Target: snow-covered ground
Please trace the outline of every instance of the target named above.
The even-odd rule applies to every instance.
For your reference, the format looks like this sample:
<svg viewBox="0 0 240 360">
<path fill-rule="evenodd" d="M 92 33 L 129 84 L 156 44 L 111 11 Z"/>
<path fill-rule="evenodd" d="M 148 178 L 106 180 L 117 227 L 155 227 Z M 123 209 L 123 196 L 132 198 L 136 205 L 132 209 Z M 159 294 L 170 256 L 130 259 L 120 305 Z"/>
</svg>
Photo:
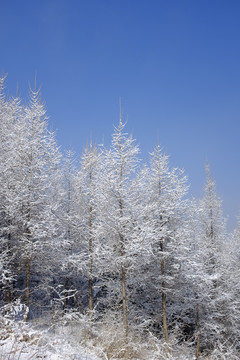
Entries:
<svg viewBox="0 0 240 360">
<path fill-rule="evenodd" d="M 12 336 L 5 340 L 4 345 L 2 341 L 0 349 L 0 360 L 26 360 L 35 359 L 58 360 L 100 360 L 100 358 L 92 352 L 86 348 L 75 342 L 69 341 L 72 339 L 65 339 L 52 334 L 44 334 L 41 339 L 36 339 L 36 343 L 30 341 L 16 340 Z"/>
<path fill-rule="evenodd" d="M 26 360 L 35 359 L 58 360 L 100 360 L 100 358 L 92 351 L 87 347 L 82 345 L 82 341 L 77 335 L 76 328 L 73 333 L 73 326 L 63 326 L 61 325 L 53 327 L 51 322 L 45 323 L 43 324 L 39 318 L 38 323 L 25 323 L 22 321 L 16 321 L 6 317 L 1 317 L 0 346 L 0 360 Z"/>
<path fill-rule="evenodd" d="M 121 336 L 121 330 L 112 331 L 111 324 L 108 329 L 102 328 L 98 334 L 94 328 L 91 333 L 88 327 L 83 324 L 74 322 L 69 324 L 46 327 L 40 324 L 27 324 L 20 322 L 6 321 L 4 325 L 6 327 L 1 326 L 0 343 L 0 360 L 28 360 L 32 359 L 37 360 L 43 359 L 48 360 L 115 360 L 120 359 L 131 360 L 165 360 L 164 349 L 160 344 L 142 343 L 137 338 L 129 337 L 129 341 L 127 344 L 125 336 Z M 181 360 L 191 360 L 194 358 L 185 352 L 182 357 L 179 351 L 177 357 L 172 354 L 167 358 L 170 360 L 176 359 Z"/>
<path fill-rule="evenodd" d="M 117 326 L 110 321 L 106 323 L 104 319 L 98 322 L 93 322 L 93 319 L 86 315 L 74 314 L 74 316 L 66 317 L 64 322 L 60 319 L 54 323 L 53 318 L 35 320 L 35 322 L 24 323 L 23 321 L 17 321 L 7 316 L 0 318 L 0 360 L 120 360 L 196 360 L 194 343 L 179 343 L 174 337 L 170 339 L 169 344 L 149 333 L 145 338 L 141 337 L 136 331 L 129 331 L 128 339 L 120 325 Z M 237 360 L 240 358 L 230 349 L 222 348 L 216 345 L 215 350 L 208 356 L 201 355 L 198 360 Z"/>
</svg>

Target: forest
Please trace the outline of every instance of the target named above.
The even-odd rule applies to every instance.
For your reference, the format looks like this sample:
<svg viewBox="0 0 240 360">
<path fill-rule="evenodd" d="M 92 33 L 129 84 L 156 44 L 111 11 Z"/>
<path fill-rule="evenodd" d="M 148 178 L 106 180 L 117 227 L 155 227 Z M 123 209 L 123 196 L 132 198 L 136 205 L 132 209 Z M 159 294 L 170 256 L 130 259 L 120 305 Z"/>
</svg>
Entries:
<svg viewBox="0 0 240 360">
<path fill-rule="evenodd" d="M 120 115 L 119 123 L 113 130 L 110 148 L 90 142 L 79 159 L 71 150 L 63 153 L 56 142 L 55 133 L 49 130 L 48 119 L 39 89 L 29 90 L 29 101 L 5 95 L 5 77 L 0 78 L 0 247 L 0 359 L 144 359 L 148 360 L 167 359 L 223 359 L 234 360 L 240 358 L 240 266 L 240 223 L 234 231 L 228 232 L 222 209 L 222 202 L 216 193 L 215 182 L 211 175 L 210 168 L 206 165 L 206 178 L 203 198 L 197 199 L 189 197 L 189 182 L 183 170 L 171 166 L 168 155 L 157 145 L 149 155 L 149 161 L 144 163 L 139 158 L 140 150 L 134 138 L 126 132 L 127 126 Z M 89 355 L 80 355 L 78 346 Z M 63 350 L 68 352 L 62 358 Z"/>
</svg>

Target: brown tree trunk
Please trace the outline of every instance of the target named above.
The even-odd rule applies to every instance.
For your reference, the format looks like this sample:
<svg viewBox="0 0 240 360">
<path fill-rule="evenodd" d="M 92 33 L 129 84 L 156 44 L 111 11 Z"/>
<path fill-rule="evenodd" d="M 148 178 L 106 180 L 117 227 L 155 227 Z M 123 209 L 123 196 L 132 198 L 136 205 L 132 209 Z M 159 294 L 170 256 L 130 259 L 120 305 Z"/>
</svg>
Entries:
<svg viewBox="0 0 240 360">
<path fill-rule="evenodd" d="M 11 302 L 12 297 L 11 294 L 11 289 L 9 280 L 7 280 L 6 291 L 6 300 L 7 304 L 10 304 Z"/>
</svg>

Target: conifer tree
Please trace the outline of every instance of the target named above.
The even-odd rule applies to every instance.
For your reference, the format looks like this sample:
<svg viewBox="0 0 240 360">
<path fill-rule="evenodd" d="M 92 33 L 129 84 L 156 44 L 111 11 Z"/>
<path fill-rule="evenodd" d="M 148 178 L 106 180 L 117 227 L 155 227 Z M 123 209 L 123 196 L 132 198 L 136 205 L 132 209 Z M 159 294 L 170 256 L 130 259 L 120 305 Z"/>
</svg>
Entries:
<svg viewBox="0 0 240 360">
<path fill-rule="evenodd" d="M 53 241 L 56 230 L 56 220 L 53 209 L 57 204 L 52 202 L 55 199 L 56 183 L 59 176 L 59 169 L 60 155 L 54 139 L 54 134 L 49 131 L 47 127 L 47 119 L 44 107 L 40 100 L 40 92 L 31 90 L 29 106 L 25 107 L 24 114 L 18 123 L 18 128 L 19 142 L 15 144 L 18 160 L 19 186 L 18 201 L 19 221 L 18 232 L 21 257 L 23 259 L 25 271 L 25 305 L 29 309 L 31 294 L 31 281 L 33 273 L 32 264 L 37 271 L 37 265 L 43 267 L 43 263 L 47 260 L 50 254 L 47 250 L 52 250 Z"/>
<path fill-rule="evenodd" d="M 206 167 L 207 178 L 204 190 L 204 196 L 199 202 L 198 209 L 196 213 L 198 217 L 194 227 L 195 251 L 191 259 L 193 286 L 195 289 L 196 313 L 197 335 L 197 344 L 196 357 L 199 358 L 200 354 L 200 349 L 211 348 L 212 344 L 224 344 L 226 339 L 224 340 L 224 325 L 226 313 L 226 306 L 225 275 L 225 263 L 223 251 L 223 246 L 226 236 L 225 222 L 222 213 L 222 206 L 220 198 L 216 195 L 215 184 L 214 180 L 210 176 L 209 166 Z"/>
<path fill-rule="evenodd" d="M 123 124 L 120 115 L 120 121 L 118 126 L 114 131 L 110 150 L 105 152 L 104 169 L 101 184 L 101 206 L 98 230 L 99 238 L 99 246 L 102 250 L 102 257 L 109 260 L 104 265 L 104 273 L 108 274 L 107 283 L 109 290 L 111 301 L 115 298 L 115 305 L 111 304 L 116 308 L 119 302 L 122 308 L 123 324 L 126 336 L 128 333 L 128 293 L 127 289 L 128 271 L 133 261 L 131 244 L 134 236 L 132 216 L 133 196 L 132 188 L 134 175 L 138 164 L 138 156 L 139 150 L 131 136 L 124 133 L 125 124 Z M 119 281 L 120 289 L 116 283 L 117 278 Z M 109 287 L 112 283 L 112 288 Z"/>
<path fill-rule="evenodd" d="M 144 200 L 142 204 L 144 208 L 142 221 L 141 222 L 145 228 L 147 245 L 151 250 L 148 261 L 151 265 L 149 269 L 152 288 L 152 301 L 154 301 L 154 307 L 160 308 L 157 312 L 158 315 L 161 311 L 161 320 L 164 340 L 168 343 L 169 337 L 169 328 L 168 321 L 172 322 L 176 314 L 176 309 L 167 309 L 170 302 L 174 305 L 175 300 L 179 295 L 178 287 L 182 281 L 181 274 L 181 262 L 185 256 L 186 238 L 184 225 L 185 221 L 185 215 L 187 203 L 184 199 L 187 191 L 186 178 L 181 170 L 169 168 L 168 156 L 163 154 L 159 145 L 158 145 L 151 154 L 151 161 L 149 170 L 145 172 L 144 186 L 145 190 Z M 169 296 L 170 301 L 166 300 Z"/>
<path fill-rule="evenodd" d="M 98 218 L 99 184 L 102 165 L 102 157 L 99 149 L 91 143 L 85 149 L 81 158 L 81 167 L 74 177 L 74 185 L 76 209 L 78 215 L 80 227 L 81 244 L 79 248 L 79 252 L 85 252 L 84 265 L 82 260 L 79 265 L 79 259 L 75 261 L 78 268 L 82 267 L 82 272 L 88 278 L 88 307 L 91 312 L 94 307 L 94 279 L 96 275 L 96 258 L 95 254 L 96 248 L 96 230 Z"/>
<path fill-rule="evenodd" d="M 0 178 L 1 182 L 0 197 L 0 213 L 1 215 L 0 226 L 2 265 L 2 275 L 3 287 L 5 291 L 6 302 L 10 303 L 14 298 L 13 289 L 14 279 L 16 279 L 17 273 L 17 260 L 18 256 L 17 251 L 17 231 L 19 216 L 19 180 L 19 160 L 17 150 L 17 144 L 19 144 L 18 124 L 21 120 L 23 116 L 23 109 L 18 98 L 10 99 L 6 99 L 3 91 L 5 78 L 2 78 L 0 82 L 0 116 L 1 120 L 0 125 Z"/>
</svg>

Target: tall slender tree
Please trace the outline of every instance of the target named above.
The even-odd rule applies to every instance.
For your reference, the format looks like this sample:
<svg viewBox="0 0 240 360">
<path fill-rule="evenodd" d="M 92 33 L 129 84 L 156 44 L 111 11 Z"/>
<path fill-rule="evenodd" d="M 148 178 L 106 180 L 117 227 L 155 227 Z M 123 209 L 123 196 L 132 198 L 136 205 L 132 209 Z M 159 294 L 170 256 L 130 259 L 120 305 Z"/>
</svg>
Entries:
<svg viewBox="0 0 240 360">
<path fill-rule="evenodd" d="M 108 274 L 107 281 L 107 285 L 110 286 L 110 279 L 115 284 L 110 293 L 116 297 L 116 301 L 121 303 L 122 308 L 123 324 L 126 336 L 128 333 L 127 278 L 128 274 L 128 270 L 131 265 L 131 243 L 133 239 L 133 229 L 132 214 L 133 194 L 132 189 L 133 179 L 138 163 L 138 157 L 139 149 L 132 137 L 124 133 L 125 124 L 123 123 L 120 115 L 120 121 L 118 126 L 114 131 L 110 150 L 105 152 L 105 159 L 103 175 L 101 186 L 101 206 L 99 226 L 98 230 L 100 238 L 100 245 L 104 255 L 103 256 L 108 259 L 108 264 L 104 264 L 105 269 L 104 272 Z M 116 286 L 115 279 L 119 279 L 121 288 L 120 292 L 116 294 Z"/>
<path fill-rule="evenodd" d="M 16 264 L 17 255 L 16 250 L 16 239 L 17 219 L 19 216 L 19 209 L 17 205 L 18 201 L 19 185 L 18 181 L 19 177 L 18 158 L 16 148 L 19 139 L 19 135 L 17 129 L 17 125 L 23 115 L 23 109 L 18 98 L 6 100 L 3 91 L 5 77 L 0 82 L 0 116 L 1 120 L 0 125 L 0 178 L 1 182 L 0 197 L 0 211 L 1 217 L 0 224 L 1 246 L 1 253 L 3 257 L 2 262 L 5 293 L 6 299 L 9 304 L 13 298 L 12 290 L 13 283 L 13 279 L 17 273 Z"/>
<path fill-rule="evenodd" d="M 62 188 L 61 210 L 59 213 L 59 217 L 61 224 L 58 225 L 61 229 L 61 242 L 62 250 L 60 255 L 61 259 L 62 276 L 64 277 L 64 295 L 63 306 L 64 312 L 68 308 L 69 302 L 71 298 L 74 293 L 73 285 L 73 269 L 69 260 L 73 253 L 75 249 L 75 244 L 78 237 L 78 222 L 75 203 L 74 180 L 76 169 L 74 153 L 70 150 L 66 154 L 63 164 L 63 172 L 62 177 L 63 181 Z"/>
<path fill-rule="evenodd" d="M 165 341 L 168 342 L 169 338 L 169 330 L 168 319 L 170 319 L 170 310 L 167 309 L 167 297 L 174 301 L 173 294 L 177 292 L 176 284 L 179 284 L 181 279 L 180 275 L 181 263 L 183 255 L 183 250 L 186 245 L 184 229 L 186 206 L 185 196 L 187 191 L 186 178 L 181 170 L 175 169 L 170 170 L 169 165 L 168 156 L 163 154 L 159 145 L 158 145 L 151 154 L 150 169 L 145 172 L 145 190 L 146 194 L 144 198 L 143 204 L 144 209 L 142 223 L 144 225 L 149 248 L 151 248 L 150 258 L 148 261 L 152 264 L 150 276 L 153 287 L 158 294 L 160 289 L 161 302 L 153 293 L 151 297 L 157 299 L 158 304 L 161 303 L 161 312 L 163 335 Z M 171 310 L 172 318 L 174 318 L 174 310 Z"/>
<path fill-rule="evenodd" d="M 226 310 L 225 302 L 227 295 L 225 289 L 225 263 L 223 249 L 226 233 L 225 222 L 222 213 L 222 206 L 220 198 L 216 195 L 215 184 L 214 180 L 210 176 L 209 166 L 206 167 L 207 178 L 204 190 L 204 197 L 199 201 L 196 213 L 197 217 L 194 224 L 192 224 L 192 231 L 194 228 L 193 240 L 194 252 L 190 260 L 192 273 L 191 274 L 195 291 L 196 313 L 197 335 L 197 341 L 196 358 L 198 359 L 200 355 L 200 349 L 210 349 L 213 344 L 224 344 L 226 339 L 224 333 Z"/>
<path fill-rule="evenodd" d="M 96 265 L 94 259 L 94 255 L 96 247 L 96 229 L 98 218 L 98 198 L 99 196 L 98 191 L 100 175 L 102 164 L 102 155 L 98 148 L 91 143 L 85 149 L 81 159 L 81 169 L 76 174 L 74 180 L 74 186 L 76 197 L 76 203 L 79 216 L 81 219 L 81 228 L 82 246 L 86 254 L 87 266 L 84 272 L 87 276 L 88 280 L 88 306 L 90 311 L 92 311 L 94 306 L 94 279 L 96 272 Z"/>
<path fill-rule="evenodd" d="M 16 148 L 18 158 L 19 180 L 19 204 L 21 211 L 19 208 L 19 236 L 22 258 L 24 259 L 25 275 L 25 304 L 28 309 L 30 305 L 31 287 L 31 279 L 33 272 L 32 265 L 37 263 L 42 266 L 44 261 L 44 254 L 47 255 L 54 237 L 56 221 L 52 208 L 58 206 L 52 202 L 56 189 L 56 182 L 58 178 L 60 155 L 54 139 L 54 134 L 49 131 L 47 127 L 47 119 L 44 107 L 40 100 L 40 90 L 36 91 L 31 90 L 29 106 L 25 107 L 24 113 L 17 125 L 17 129 L 19 136 L 19 141 Z"/>
</svg>

